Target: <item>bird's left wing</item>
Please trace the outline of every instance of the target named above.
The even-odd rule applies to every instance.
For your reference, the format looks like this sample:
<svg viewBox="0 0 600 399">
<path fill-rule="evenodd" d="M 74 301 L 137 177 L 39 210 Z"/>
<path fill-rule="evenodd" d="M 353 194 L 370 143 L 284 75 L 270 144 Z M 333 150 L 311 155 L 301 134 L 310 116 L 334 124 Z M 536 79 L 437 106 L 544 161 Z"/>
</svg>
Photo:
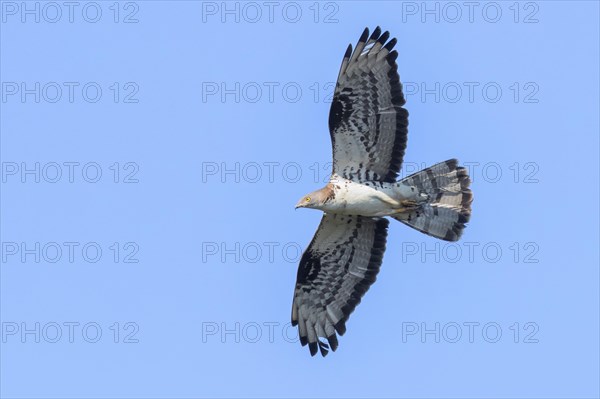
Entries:
<svg viewBox="0 0 600 399">
<path fill-rule="evenodd" d="M 300 341 L 303 346 L 309 345 L 310 353 L 314 356 L 319 348 L 323 356 L 327 355 L 329 346 L 334 352 L 338 345 L 336 333 L 343 335 L 346 329 L 345 323 L 368 289 L 375 281 L 381 265 L 386 244 L 388 219 L 344 215 L 324 214 L 316 234 L 300 260 L 292 308 L 292 326 L 298 325 Z M 319 337 L 326 339 L 329 345 L 319 339 Z"/>
<path fill-rule="evenodd" d="M 397 42 L 395 38 L 389 40 L 389 32 L 382 33 L 378 26 L 369 37 L 369 30 L 365 29 L 354 50 L 349 46 L 342 62 L 329 115 L 329 127 L 333 149 L 333 173 L 345 178 L 356 181 L 379 181 L 394 182 L 401 167 L 407 141 L 408 112 L 402 107 L 405 103 L 396 63 L 397 53 L 393 48 Z"/>
</svg>

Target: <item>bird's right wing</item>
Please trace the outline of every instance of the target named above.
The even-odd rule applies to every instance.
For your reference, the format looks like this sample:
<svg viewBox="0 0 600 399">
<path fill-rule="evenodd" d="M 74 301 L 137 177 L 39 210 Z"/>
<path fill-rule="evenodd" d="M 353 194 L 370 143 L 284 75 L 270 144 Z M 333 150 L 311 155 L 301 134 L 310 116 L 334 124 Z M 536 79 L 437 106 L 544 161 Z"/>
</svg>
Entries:
<svg viewBox="0 0 600 399">
<path fill-rule="evenodd" d="M 333 149 L 333 172 L 342 177 L 359 182 L 368 181 L 379 181 L 394 182 L 401 167 L 407 141 L 408 112 L 403 107 L 405 100 L 398 74 L 396 60 L 398 54 L 393 48 L 396 43 L 396 38 L 389 40 L 389 32 L 382 33 L 378 26 L 369 38 L 369 30 L 365 29 L 354 50 L 349 46 L 342 62 L 329 115 L 329 127 Z"/>
<path fill-rule="evenodd" d="M 386 244 L 388 219 L 329 214 L 324 214 L 316 234 L 301 258 L 294 295 L 292 309 L 292 325 L 298 325 L 300 341 L 303 346 L 308 345 L 313 357 L 319 348 L 324 357 L 328 352 L 328 345 L 334 352 L 338 345 L 336 333 L 343 335 L 346 329 L 345 324 L 351 314 L 369 288 L 375 281 L 381 265 Z M 321 341 L 319 337 L 327 339 L 329 345 Z"/>
</svg>

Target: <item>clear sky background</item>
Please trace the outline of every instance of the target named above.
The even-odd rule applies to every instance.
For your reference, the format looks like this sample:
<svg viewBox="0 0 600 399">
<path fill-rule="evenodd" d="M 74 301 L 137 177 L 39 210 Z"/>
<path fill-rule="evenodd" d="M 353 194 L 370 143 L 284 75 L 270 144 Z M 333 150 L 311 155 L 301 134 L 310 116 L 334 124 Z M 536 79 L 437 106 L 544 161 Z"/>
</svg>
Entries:
<svg viewBox="0 0 600 399">
<path fill-rule="evenodd" d="M 73 4 L 1 1 L 1 11 L 1 301 L 1 396 L 9 397 L 599 397 L 599 219 L 599 52 L 598 3 L 561 1 L 473 3 L 367 1 L 234 3 L 188 1 L 78 2 Z M 461 242 L 447 245 L 392 221 L 380 277 L 350 319 L 336 354 L 311 358 L 288 323 L 299 253 L 309 242 L 320 219 L 319 212 L 292 208 L 301 196 L 320 187 L 327 178 L 331 153 L 327 123 L 330 95 L 347 44 L 356 42 L 365 26 L 380 26 L 397 38 L 399 72 L 406 92 L 410 124 L 405 174 L 454 156 L 470 167 L 474 190 L 473 216 Z"/>
</svg>

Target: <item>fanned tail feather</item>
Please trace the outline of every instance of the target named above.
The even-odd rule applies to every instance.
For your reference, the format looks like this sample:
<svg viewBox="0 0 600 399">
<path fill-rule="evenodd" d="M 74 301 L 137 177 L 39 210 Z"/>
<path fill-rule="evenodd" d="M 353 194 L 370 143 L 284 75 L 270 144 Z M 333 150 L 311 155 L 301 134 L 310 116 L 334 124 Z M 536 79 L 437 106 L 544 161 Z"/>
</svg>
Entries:
<svg viewBox="0 0 600 399">
<path fill-rule="evenodd" d="M 419 192 L 428 195 L 428 200 L 412 212 L 398 215 L 393 218 L 431 236 L 448 241 L 458 241 L 471 215 L 472 192 L 469 188 L 470 180 L 466 168 L 458 166 L 456 158 L 432 166 L 405 178 L 401 182 L 415 187 Z"/>
</svg>

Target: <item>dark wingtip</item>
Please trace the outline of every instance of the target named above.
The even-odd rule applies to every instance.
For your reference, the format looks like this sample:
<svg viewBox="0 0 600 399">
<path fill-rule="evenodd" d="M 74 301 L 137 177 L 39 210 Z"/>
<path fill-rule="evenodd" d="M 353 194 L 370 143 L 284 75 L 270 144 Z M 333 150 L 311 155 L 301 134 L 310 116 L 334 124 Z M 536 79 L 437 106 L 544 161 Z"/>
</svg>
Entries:
<svg viewBox="0 0 600 399">
<path fill-rule="evenodd" d="M 378 41 L 379 43 L 384 44 L 388 39 L 390 35 L 389 31 L 385 31 L 379 38 Z"/>
<path fill-rule="evenodd" d="M 327 337 L 327 339 L 331 350 L 335 352 L 338 346 L 338 342 L 337 337 L 335 334 L 333 334 Z"/>
<path fill-rule="evenodd" d="M 299 336 L 300 342 L 302 346 L 306 346 L 308 342 L 307 337 L 300 336 L 300 338 Z"/>
<path fill-rule="evenodd" d="M 470 218 L 470 212 L 468 212 L 464 211 L 464 212 L 459 213 L 459 215 L 457 223 L 459 224 L 463 224 L 463 225 L 469 222 Z"/>
<path fill-rule="evenodd" d="M 377 40 L 381 34 L 381 29 L 378 25 L 371 35 L 369 39 L 370 40 Z"/>
<path fill-rule="evenodd" d="M 311 356 L 315 356 L 318 351 L 318 346 L 316 342 L 312 342 L 308 344 Z"/>
<path fill-rule="evenodd" d="M 444 162 L 451 171 L 456 169 L 460 169 L 456 166 L 458 165 L 458 160 L 454 158 L 453 158 L 446 161 Z M 461 175 L 459 174 L 458 174 L 459 176 Z"/>
<path fill-rule="evenodd" d="M 320 353 L 321 353 L 322 357 L 326 357 L 329 352 L 329 346 L 326 344 L 320 341 L 318 341 Z"/>
<path fill-rule="evenodd" d="M 341 336 L 343 336 L 346 331 L 345 320 L 342 320 L 340 321 L 334 325 L 334 327 L 337 333 Z"/>
<path fill-rule="evenodd" d="M 351 56 L 352 50 L 352 44 L 349 44 L 349 45 L 344 56 L 344 58 L 349 58 Z"/>
<path fill-rule="evenodd" d="M 366 42 L 369 35 L 369 31 L 368 27 L 366 27 L 361 35 L 359 39 L 359 42 Z"/>
<path fill-rule="evenodd" d="M 397 39 L 395 38 L 393 38 L 383 47 L 389 51 L 391 51 L 396 44 L 397 43 Z"/>
</svg>

